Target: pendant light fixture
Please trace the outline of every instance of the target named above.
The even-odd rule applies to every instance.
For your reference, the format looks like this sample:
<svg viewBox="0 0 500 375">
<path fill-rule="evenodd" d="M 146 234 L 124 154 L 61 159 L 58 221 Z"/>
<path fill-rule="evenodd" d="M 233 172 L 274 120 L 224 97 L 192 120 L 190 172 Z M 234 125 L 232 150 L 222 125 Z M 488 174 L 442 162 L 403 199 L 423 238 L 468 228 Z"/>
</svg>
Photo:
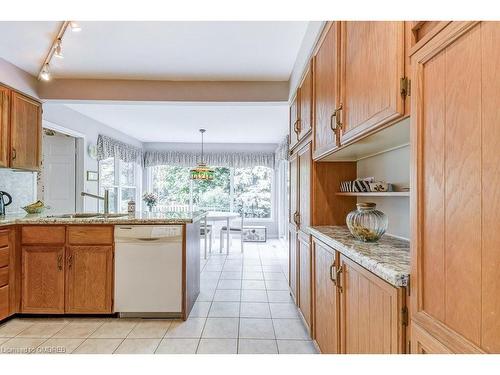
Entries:
<svg viewBox="0 0 500 375">
<path fill-rule="evenodd" d="M 197 166 L 190 171 L 190 175 L 192 180 L 213 180 L 214 176 L 214 170 L 208 167 L 204 161 L 204 140 L 203 136 L 206 131 L 205 129 L 199 129 L 201 136 L 201 159 Z"/>
</svg>

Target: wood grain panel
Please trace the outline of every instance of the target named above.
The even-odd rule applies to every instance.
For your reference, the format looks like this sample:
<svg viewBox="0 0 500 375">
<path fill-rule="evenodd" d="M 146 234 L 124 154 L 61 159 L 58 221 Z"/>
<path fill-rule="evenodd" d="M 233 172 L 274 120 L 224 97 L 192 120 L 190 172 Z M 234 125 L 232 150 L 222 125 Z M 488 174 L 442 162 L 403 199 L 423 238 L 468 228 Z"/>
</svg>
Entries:
<svg viewBox="0 0 500 375">
<path fill-rule="evenodd" d="M 0 287 L 0 320 L 1 320 L 9 316 L 9 287 L 7 284 L 6 286 Z"/>
<path fill-rule="evenodd" d="M 80 226 L 72 225 L 67 227 L 68 233 L 68 238 L 69 244 L 76 245 L 80 244 L 84 245 L 101 244 L 113 244 L 113 238 L 114 230 L 113 226 L 94 225 Z"/>
<path fill-rule="evenodd" d="M 477 224 L 481 222 L 481 198 L 477 185 L 481 178 L 481 137 L 472 135 L 481 133 L 481 70 L 481 50 L 480 27 L 476 27 L 447 48 L 445 57 L 446 75 L 445 91 L 446 95 L 445 107 L 446 125 L 445 147 L 446 151 L 445 178 L 445 239 L 446 289 L 445 295 L 446 307 L 446 324 L 476 344 L 480 343 L 481 303 L 481 262 L 477 261 L 481 258 L 481 231 Z"/>
<path fill-rule="evenodd" d="M 300 107 L 300 89 L 298 89 L 290 105 L 289 115 L 289 119 L 290 123 L 289 122 L 290 130 L 289 132 L 290 136 L 290 144 L 289 146 L 291 150 L 298 142 L 297 123 L 299 121 L 300 111 L 299 113 Z"/>
<path fill-rule="evenodd" d="M 22 244 L 65 244 L 65 238 L 66 230 L 64 226 L 48 225 L 39 225 L 27 226 L 23 225 L 21 230 Z"/>
<path fill-rule="evenodd" d="M 184 319 L 187 319 L 196 301 L 200 292 L 200 240 L 200 222 L 197 222 L 185 225 L 183 232 L 185 235 L 185 264 L 184 268 L 186 273 L 185 278 L 186 282 L 184 302 L 185 300 L 184 313 Z"/>
<path fill-rule="evenodd" d="M 313 82 L 315 103 L 314 108 L 314 142 L 313 146 L 314 160 L 334 150 L 338 145 L 337 135 L 332 128 L 332 115 L 339 104 L 339 82 L 338 82 L 340 38 L 339 27 L 339 22 L 331 22 L 326 26 L 326 30 L 317 52 L 314 58 L 314 84 Z M 333 118 L 333 125 L 335 121 Z"/>
<path fill-rule="evenodd" d="M 312 238 L 314 265 L 314 325 L 315 339 L 322 353 L 329 354 L 335 354 L 340 353 L 339 340 L 340 342 L 339 326 L 340 322 L 339 317 L 339 296 L 336 288 L 333 282 L 330 278 L 330 267 L 337 264 L 336 254 L 334 250 Z"/>
<path fill-rule="evenodd" d="M 8 284 L 9 284 L 9 267 L 3 267 L 1 268 L 0 269 L 0 287 L 4 286 Z"/>
<path fill-rule="evenodd" d="M 11 97 L 11 153 L 10 151 L 11 160 L 10 164 L 12 168 L 31 170 L 35 171 L 39 169 L 41 161 L 41 104 L 23 95 L 16 92 L 12 92 Z"/>
<path fill-rule="evenodd" d="M 300 131 L 298 137 L 300 142 L 303 138 L 311 132 L 312 126 L 313 92 L 313 77 L 312 66 L 310 65 L 307 69 L 303 80 L 300 86 L 300 112 L 299 129 Z"/>
<path fill-rule="evenodd" d="M 290 225 L 289 230 L 289 284 L 292 296 L 294 300 L 297 304 L 299 303 L 298 296 L 298 289 L 297 291 L 298 283 L 297 279 L 298 277 L 298 259 L 297 252 L 298 242 L 297 231 L 293 225 Z"/>
<path fill-rule="evenodd" d="M 113 282 L 113 246 L 69 246 L 66 250 L 66 298 L 65 313 L 112 313 Z"/>
<path fill-rule="evenodd" d="M 311 253 L 309 236 L 299 232 L 299 243 L 298 241 L 299 249 L 299 307 L 310 333 L 312 331 L 312 313 L 311 308 L 312 304 L 311 263 Z"/>
<path fill-rule="evenodd" d="M 10 229 L 0 229 L 0 248 L 4 247 L 9 246 L 9 237 Z"/>
<path fill-rule="evenodd" d="M 298 153 L 299 175 L 299 215 L 299 223 L 300 228 L 308 228 L 311 224 L 311 182 L 312 164 L 311 143 L 308 143 L 305 147 L 301 148 Z"/>
<path fill-rule="evenodd" d="M 404 77 L 405 54 L 404 56 L 404 22 L 372 21 L 351 21 L 342 23 L 341 34 L 342 45 L 341 61 L 341 84 L 340 82 L 342 109 L 342 127 L 341 144 L 346 143 L 373 130 L 382 125 L 404 115 L 404 99 L 400 93 L 400 79 Z"/>
<path fill-rule="evenodd" d="M 10 119 L 10 107 L 9 103 L 10 99 L 10 90 L 6 87 L 0 85 L 0 167 L 8 167 L 10 158 L 9 157 L 10 129 L 9 123 Z"/>
<path fill-rule="evenodd" d="M 22 313 L 64 313 L 64 285 L 65 263 L 64 259 L 65 249 L 61 246 L 24 246 L 22 249 Z"/>
<path fill-rule="evenodd" d="M 3 247 L 1 248 L 0 249 L 0 267 L 4 267 L 9 265 L 10 254 L 9 247 Z"/>
<path fill-rule="evenodd" d="M 299 204 L 299 162 L 297 154 L 293 154 L 290 158 L 289 167 L 290 184 L 289 185 L 289 212 L 290 216 L 289 221 L 291 223 L 295 223 L 294 218 L 294 213 L 298 212 Z"/>
<path fill-rule="evenodd" d="M 482 219 L 483 226 L 482 233 L 482 325 L 482 336 L 481 345 L 486 351 L 500 354 L 500 233 L 498 229 L 500 224 L 500 178 L 500 154 L 499 150 L 500 140 L 500 50 L 500 22 L 482 22 L 481 29 L 482 85 L 482 130 L 481 134 L 482 140 Z"/>
</svg>

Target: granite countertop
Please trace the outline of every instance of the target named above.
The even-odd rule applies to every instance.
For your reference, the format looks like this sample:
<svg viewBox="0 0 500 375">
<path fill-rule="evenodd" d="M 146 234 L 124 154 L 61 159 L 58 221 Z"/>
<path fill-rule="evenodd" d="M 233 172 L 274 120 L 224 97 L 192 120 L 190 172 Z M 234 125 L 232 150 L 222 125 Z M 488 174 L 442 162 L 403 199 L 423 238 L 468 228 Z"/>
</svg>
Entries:
<svg viewBox="0 0 500 375">
<path fill-rule="evenodd" d="M 366 243 L 355 239 L 350 233 L 346 226 L 318 226 L 309 228 L 310 234 L 338 251 L 394 286 L 399 287 L 404 287 L 408 285 L 410 273 L 410 242 L 388 235 L 384 235 L 377 243 Z"/>
<path fill-rule="evenodd" d="M 183 224 L 196 222 L 203 218 L 207 213 L 203 211 L 198 211 L 194 212 L 165 212 L 161 213 L 149 212 L 137 212 L 118 217 L 105 217 L 101 216 L 93 217 L 55 217 L 58 213 L 28 214 L 8 214 L 0 218 L 0 226 L 19 224 L 88 224 L 106 224 L 110 225 L 121 224 L 130 224 L 128 225 L 139 224 L 164 225 L 169 224 Z"/>
</svg>

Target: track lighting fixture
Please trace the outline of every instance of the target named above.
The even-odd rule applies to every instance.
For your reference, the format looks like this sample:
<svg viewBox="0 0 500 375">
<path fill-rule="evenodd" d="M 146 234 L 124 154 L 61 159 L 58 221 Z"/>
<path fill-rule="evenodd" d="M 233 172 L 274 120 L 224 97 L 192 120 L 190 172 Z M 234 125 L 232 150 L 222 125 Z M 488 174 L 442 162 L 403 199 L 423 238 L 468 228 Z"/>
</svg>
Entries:
<svg viewBox="0 0 500 375">
<path fill-rule="evenodd" d="M 58 58 L 62 58 L 64 57 L 62 53 L 62 41 L 60 38 L 56 40 L 54 51 L 54 56 Z"/>
<path fill-rule="evenodd" d="M 73 21 L 71 21 L 70 24 L 72 32 L 80 32 L 82 29 L 77 22 Z"/>
<path fill-rule="evenodd" d="M 40 78 L 45 81 L 49 81 L 51 78 L 50 72 L 49 65 L 47 62 L 43 67 L 40 74 Z"/>
</svg>

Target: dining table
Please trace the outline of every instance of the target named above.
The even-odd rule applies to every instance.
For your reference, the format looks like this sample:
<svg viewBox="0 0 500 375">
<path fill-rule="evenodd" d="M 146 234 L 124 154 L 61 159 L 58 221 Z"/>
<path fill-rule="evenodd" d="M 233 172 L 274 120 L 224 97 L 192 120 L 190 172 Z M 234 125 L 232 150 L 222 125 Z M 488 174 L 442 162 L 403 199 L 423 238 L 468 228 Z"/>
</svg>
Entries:
<svg viewBox="0 0 500 375">
<path fill-rule="evenodd" d="M 226 211 L 208 211 L 205 218 L 204 228 L 205 238 L 205 248 L 204 246 L 205 260 L 207 257 L 207 230 L 208 222 L 226 221 L 227 229 L 226 233 L 227 237 L 226 236 L 227 241 L 226 244 L 227 248 L 227 252 L 229 253 L 230 227 L 230 220 L 241 217 L 240 213 L 234 212 Z M 220 248 L 220 253 L 222 253 L 222 245 Z"/>
</svg>

